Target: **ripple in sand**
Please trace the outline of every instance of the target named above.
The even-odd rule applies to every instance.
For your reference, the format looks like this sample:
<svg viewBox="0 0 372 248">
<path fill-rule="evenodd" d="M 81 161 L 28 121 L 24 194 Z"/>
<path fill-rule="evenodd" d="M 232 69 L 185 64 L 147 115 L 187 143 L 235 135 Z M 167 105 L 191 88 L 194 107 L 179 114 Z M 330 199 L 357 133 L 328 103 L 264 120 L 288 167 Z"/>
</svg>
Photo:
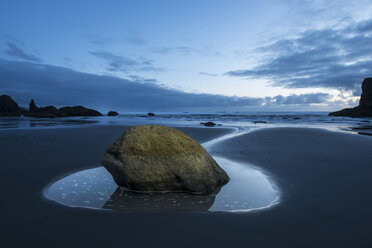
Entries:
<svg viewBox="0 0 372 248">
<path fill-rule="evenodd" d="M 105 168 L 101 167 L 81 171 L 68 176 L 52 184 L 45 192 L 46 198 L 68 206 L 100 209 L 123 210 L 185 210 L 208 211 L 249 211 L 269 207 L 278 202 L 278 193 L 273 185 L 265 175 L 257 169 L 219 157 L 214 158 L 228 174 L 230 178 L 230 182 L 210 195 L 198 195 L 186 193 L 167 192 L 161 193 L 141 193 L 126 190 L 117 186 L 110 175 Z"/>
</svg>

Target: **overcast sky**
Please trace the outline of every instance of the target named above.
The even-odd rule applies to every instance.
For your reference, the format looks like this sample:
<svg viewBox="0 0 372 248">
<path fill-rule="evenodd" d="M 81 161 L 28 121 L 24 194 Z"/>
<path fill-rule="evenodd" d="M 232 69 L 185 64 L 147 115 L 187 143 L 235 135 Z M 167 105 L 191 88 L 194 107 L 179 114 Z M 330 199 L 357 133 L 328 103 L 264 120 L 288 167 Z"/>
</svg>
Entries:
<svg viewBox="0 0 372 248">
<path fill-rule="evenodd" d="M 162 0 L 112 1 L 76 0 L 72 1 L 35 0 L 31 1 L 1 0 L 0 5 L 0 94 L 9 94 L 25 105 L 31 97 L 42 104 L 67 105 L 82 104 L 103 109 L 115 108 L 135 111 L 144 109 L 165 110 L 189 109 L 218 111 L 224 109 L 245 110 L 332 110 L 357 104 L 362 78 L 372 77 L 372 0 L 344 1 L 302 0 L 266 0 L 256 1 L 204 0 L 166 1 Z"/>
</svg>

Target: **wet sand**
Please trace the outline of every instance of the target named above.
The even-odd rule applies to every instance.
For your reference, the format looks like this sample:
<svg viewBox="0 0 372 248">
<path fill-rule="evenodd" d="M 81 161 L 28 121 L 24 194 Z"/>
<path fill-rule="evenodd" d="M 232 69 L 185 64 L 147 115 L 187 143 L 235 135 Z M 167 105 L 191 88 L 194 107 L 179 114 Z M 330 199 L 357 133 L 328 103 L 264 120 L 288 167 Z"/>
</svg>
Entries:
<svg viewBox="0 0 372 248">
<path fill-rule="evenodd" d="M 175 212 L 130 212 L 104 211 L 67 207 L 45 199 L 42 194 L 43 188 L 52 181 L 69 173 L 98 165 L 104 151 L 126 127 L 116 126 L 99 126 L 93 127 L 35 130 L 17 130 L 0 132 L 0 221 L 1 225 L 0 236 L 1 247 L 169 247 L 370 247 L 372 243 L 370 232 L 372 228 L 372 137 L 332 132 L 316 129 L 288 128 L 264 129 L 230 139 L 213 147 L 213 153 L 233 160 L 252 163 L 266 172 L 278 185 L 282 193 L 280 204 L 265 210 L 247 213 Z M 182 130 L 201 143 L 231 131 L 221 128 L 183 128 Z"/>
</svg>

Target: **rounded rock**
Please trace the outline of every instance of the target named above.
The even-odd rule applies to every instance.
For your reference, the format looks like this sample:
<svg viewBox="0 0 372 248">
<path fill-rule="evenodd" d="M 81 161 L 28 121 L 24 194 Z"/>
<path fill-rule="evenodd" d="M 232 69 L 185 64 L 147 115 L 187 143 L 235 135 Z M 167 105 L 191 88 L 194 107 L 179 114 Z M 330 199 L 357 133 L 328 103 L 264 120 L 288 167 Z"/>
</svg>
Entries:
<svg viewBox="0 0 372 248">
<path fill-rule="evenodd" d="M 107 150 L 102 159 L 102 164 L 111 174 L 117 184 L 130 190 L 143 191 L 181 191 L 195 193 L 210 193 L 219 188 L 228 182 L 229 178 L 225 171 L 222 169 L 203 147 L 190 137 L 178 130 L 167 126 L 157 125 L 141 125 L 128 128 Z"/>
</svg>

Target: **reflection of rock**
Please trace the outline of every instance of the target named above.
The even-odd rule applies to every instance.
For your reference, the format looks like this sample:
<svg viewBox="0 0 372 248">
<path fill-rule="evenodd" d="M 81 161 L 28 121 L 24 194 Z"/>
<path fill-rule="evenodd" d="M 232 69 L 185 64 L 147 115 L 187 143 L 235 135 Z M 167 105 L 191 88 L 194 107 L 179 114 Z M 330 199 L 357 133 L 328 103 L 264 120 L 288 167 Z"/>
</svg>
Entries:
<svg viewBox="0 0 372 248">
<path fill-rule="evenodd" d="M 372 78 L 365 78 L 362 84 L 362 92 L 359 104 L 357 107 L 343 109 L 339 111 L 333 112 L 328 115 L 333 116 L 338 116 L 359 117 L 371 117 L 372 115 Z"/>
<path fill-rule="evenodd" d="M 108 149 L 102 159 L 102 164 L 112 175 L 116 183 L 131 190 L 144 191 L 183 191 L 199 193 L 210 193 L 216 188 L 227 183 L 230 180 L 226 173 L 207 152 L 205 149 L 194 140 L 180 131 L 166 126 L 152 125 L 144 125 L 142 126 L 136 126 L 126 130 Z"/>
<path fill-rule="evenodd" d="M 115 116 L 119 115 L 118 112 L 114 111 L 109 111 L 107 115 L 108 116 Z"/>
<path fill-rule="evenodd" d="M 104 209 L 121 210 L 157 210 L 155 209 L 164 210 L 188 210 L 207 211 L 213 204 L 215 200 L 215 195 L 219 192 L 220 188 L 217 189 L 213 194 L 209 195 L 199 195 L 184 193 L 178 193 L 174 192 L 166 193 L 142 193 L 130 191 L 125 190 L 118 187 L 103 207 Z"/>
<path fill-rule="evenodd" d="M 1 95 L 0 98 L 0 116 L 21 116 L 22 112 L 21 108 L 18 105 L 10 96 L 6 95 Z"/>
</svg>

